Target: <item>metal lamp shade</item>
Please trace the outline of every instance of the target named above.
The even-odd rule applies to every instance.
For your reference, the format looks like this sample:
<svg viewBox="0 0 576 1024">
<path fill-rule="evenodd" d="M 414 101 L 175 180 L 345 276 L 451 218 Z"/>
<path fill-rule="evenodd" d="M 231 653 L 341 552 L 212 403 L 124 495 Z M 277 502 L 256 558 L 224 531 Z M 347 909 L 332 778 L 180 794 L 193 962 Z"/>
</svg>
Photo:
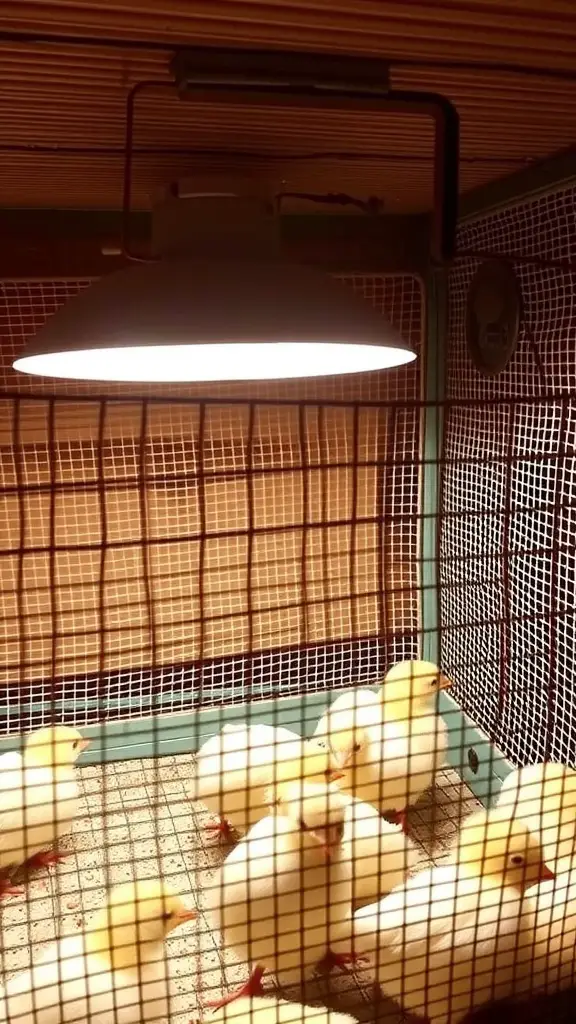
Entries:
<svg viewBox="0 0 576 1024">
<path fill-rule="evenodd" d="M 376 370 L 402 365 L 415 359 L 414 350 L 380 314 L 340 282 L 314 269 L 272 261 L 173 258 L 131 267 L 104 277 L 76 296 L 46 322 L 13 365 L 22 372 L 66 379 L 138 382 L 195 382 L 295 378 Z"/>
</svg>

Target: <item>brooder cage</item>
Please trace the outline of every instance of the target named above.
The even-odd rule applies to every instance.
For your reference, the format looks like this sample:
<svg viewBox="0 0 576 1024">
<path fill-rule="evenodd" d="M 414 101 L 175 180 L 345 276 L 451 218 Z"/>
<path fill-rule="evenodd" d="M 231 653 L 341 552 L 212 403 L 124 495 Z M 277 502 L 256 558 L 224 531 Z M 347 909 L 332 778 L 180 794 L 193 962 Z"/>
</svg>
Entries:
<svg viewBox="0 0 576 1024">
<path fill-rule="evenodd" d="M 2 280 L 1 502 L 2 680 L 6 750 L 20 748 L 22 736 L 58 722 L 79 730 L 92 746 L 81 755 L 79 777 L 85 809 L 74 821 L 68 856 L 51 876 L 41 871 L 2 912 L 3 964 L 7 979 L 37 956 L 37 944 L 84 927 L 85 914 L 102 906 L 110 884 L 165 878 L 201 909 L 195 932 L 170 942 L 170 963 L 177 982 L 167 1016 L 187 1021 L 249 973 L 219 906 L 223 940 L 209 915 L 211 892 L 223 886 L 222 861 L 229 850 L 207 840 L 214 818 L 194 795 L 195 753 L 225 725 L 264 724 L 311 736 L 330 701 L 348 688 L 376 687 L 393 664 L 421 659 L 437 663 L 454 685 L 438 702 L 447 729 L 446 762 L 423 797 L 381 809 L 408 812 L 408 843 L 400 826 L 401 876 L 453 855 L 464 817 L 492 801 L 514 766 L 551 760 L 574 768 L 572 681 L 574 601 L 573 278 L 574 184 L 554 181 L 461 220 L 452 261 L 449 170 L 444 177 L 445 220 L 437 219 L 436 255 L 452 264 L 414 269 L 330 271 L 385 316 L 419 355 L 417 361 L 398 369 L 340 377 L 244 384 L 164 385 L 90 384 L 20 376 L 11 369 L 28 340 L 67 300 L 91 285 L 91 276 Z M 453 1009 L 434 1009 L 433 952 L 427 950 L 424 996 L 406 998 L 410 968 L 375 975 L 396 1004 L 372 998 L 373 971 L 362 965 L 316 977 L 303 994 L 291 975 L 265 991 L 293 999 L 295 1016 L 301 998 L 365 1020 L 424 1007 L 433 1024 L 464 1019 L 457 981 L 439 972 Z M 570 899 L 560 896 L 561 971 L 546 976 L 547 941 L 521 942 L 517 928 L 501 954 L 513 958 L 521 997 L 571 988 L 573 931 Z M 465 978 L 471 1008 L 511 992 L 499 975 L 502 959 L 483 964 L 478 921 L 463 928 L 455 916 L 451 941 L 480 962 Z M 366 859 L 377 887 L 386 874 L 385 856 L 373 841 Z M 553 1004 L 530 1001 L 505 1012 L 547 1020 Z M 306 873 L 301 864 L 289 899 L 306 899 Z M 302 918 L 291 937 L 297 951 L 310 945 Z M 263 942 L 278 942 L 280 911 L 274 911 Z M 324 906 L 338 901 L 323 867 Z M 282 874 L 273 858 L 263 871 L 276 885 Z M 268 782 L 281 788 L 287 782 L 271 763 Z M 62 993 L 49 1020 L 66 1019 Z M 572 878 L 570 853 L 558 876 Z M 143 1003 L 130 1019 L 148 1019 Z"/>
</svg>

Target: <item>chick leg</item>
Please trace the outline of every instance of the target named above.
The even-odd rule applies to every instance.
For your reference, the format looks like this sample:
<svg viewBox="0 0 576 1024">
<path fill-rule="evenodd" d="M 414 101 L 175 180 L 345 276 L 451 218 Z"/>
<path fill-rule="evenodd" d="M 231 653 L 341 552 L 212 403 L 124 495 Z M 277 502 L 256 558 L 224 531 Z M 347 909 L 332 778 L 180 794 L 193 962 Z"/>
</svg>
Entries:
<svg viewBox="0 0 576 1024">
<path fill-rule="evenodd" d="M 53 848 L 52 850 L 42 851 L 35 854 L 26 861 L 26 866 L 33 869 L 44 868 L 48 868 L 64 861 L 67 857 L 71 856 L 71 851 L 59 851 Z"/>
<path fill-rule="evenodd" d="M 238 989 L 219 1000 L 207 1002 L 205 1005 L 212 1008 L 219 1009 L 231 1003 L 239 998 L 248 997 L 246 998 L 262 996 L 264 992 L 262 984 L 262 978 L 266 969 L 258 965 L 252 972 L 248 980 Z"/>
<path fill-rule="evenodd" d="M 358 955 L 353 952 L 345 952 L 337 953 L 329 949 L 325 956 L 318 963 L 316 967 L 318 973 L 325 974 L 329 974 L 336 966 L 344 969 L 350 964 L 365 962 L 365 958 Z"/>
<path fill-rule="evenodd" d="M 233 840 L 234 830 L 231 824 L 225 819 L 218 819 L 217 821 L 206 824 L 203 827 L 213 841 L 222 842 L 229 842 Z"/>
<path fill-rule="evenodd" d="M 392 824 L 400 825 L 404 834 L 409 835 L 409 827 L 407 815 L 407 810 L 406 808 L 400 811 L 386 811 L 383 815 L 384 818 Z"/>
<path fill-rule="evenodd" d="M 9 877 L 2 877 L 0 880 L 0 899 L 9 898 L 7 897 L 14 896 L 23 895 L 25 892 L 24 888 L 17 886 L 13 886 Z"/>
</svg>

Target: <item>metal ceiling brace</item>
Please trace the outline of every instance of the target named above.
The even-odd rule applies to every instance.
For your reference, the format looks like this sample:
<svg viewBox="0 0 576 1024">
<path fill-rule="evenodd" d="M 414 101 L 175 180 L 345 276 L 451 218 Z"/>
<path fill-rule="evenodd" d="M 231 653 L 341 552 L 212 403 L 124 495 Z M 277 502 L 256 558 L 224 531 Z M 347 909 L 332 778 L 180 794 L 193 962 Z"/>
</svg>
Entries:
<svg viewBox="0 0 576 1024">
<path fill-rule="evenodd" d="M 183 100 L 281 106 L 290 108 L 390 112 L 430 117 L 434 123 L 434 204 L 431 227 L 430 252 L 432 262 L 440 266 L 450 262 L 455 257 L 459 183 L 459 116 L 455 107 L 448 99 L 436 93 L 394 90 L 390 86 L 390 65 L 381 60 L 276 51 L 246 51 L 233 49 L 191 48 L 176 51 L 171 62 L 172 81 L 151 80 L 138 83 L 131 89 L 127 99 L 126 118 L 122 243 L 124 255 L 130 259 L 141 259 L 131 248 L 130 229 L 134 125 L 136 100 L 145 91 L 162 89 L 176 91 Z"/>
</svg>

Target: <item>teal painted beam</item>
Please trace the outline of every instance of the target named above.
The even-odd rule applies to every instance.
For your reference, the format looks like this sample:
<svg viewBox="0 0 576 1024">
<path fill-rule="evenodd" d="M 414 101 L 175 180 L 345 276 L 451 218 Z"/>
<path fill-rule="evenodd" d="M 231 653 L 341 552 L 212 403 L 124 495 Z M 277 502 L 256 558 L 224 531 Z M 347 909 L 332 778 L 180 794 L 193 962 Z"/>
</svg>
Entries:
<svg viewBox="0 0 576 1024">
<path fill-rule="evenodd" d="M 521 170 L 482 185 L 462 196 L 460 200 L 460 219 L 465 220 L 481 216 L 510 205 L 515 205 L 537 195 L 573 185 L 576 181 L 576 148 L 571 148 L 529 165 Z"/>
<path fill-rule="evenodd" d="M 82 728 L 82 734 L 92 739 L 92 745 L 79 759 L 80 766 L 136 759 L 195 753 L 204 742 L 228 723 L 247 721 L 287 727 L 302 735 L 311 735 L 321 715 L 335 695 L 333 690 L 290 698 L 282 698 L 187 713 L 157 715 L 120 722 L 107 722 Z M 440 696 L 440 710 L 447 724 L 449 737 L 448 761 L 484 803 L 499 790 L 502 780 L 512 768 L 491 746 L 489 740 L 464 714 L 452 698 L 443 692 Z M 21 737 L 13 736 L 0 741 L 0 751 L 20 749 Z M 474 774 L 468 765 L 468 752 L 471 747 L 476 751 L 479 761 L 478 773 Z"/>
<path fill-rule="evenodd" d="M 143 718 L 81 727 L 82 735 L 93 740 L 89 749 L 82 754 L 78 762 L 81 766 L 91 764 L 170 755 L 194 753 L 206 739 L 218 732 L 224 724 L 245 721 L 283 726 L 303 735 L 311 734 L 323 711 L 331 701 L 333 695 L 331 691 L 290 698 L 281 698 L 183 713 L 152 715 Z M 22 742 L 20 736 L 11 736 L 0 741 L 0 751 L 19 749 Z"/>
<path fill-rule="evenodd" d="M 443 425 L 441 408 L 437 405 L 430 405 L 424 409 L 422 426 L 423 436 L 421 482 L 421 602 L 422 657 L 439 664 L 440 658 L 439 611 L 438 589 L 439 585 L 437 557 L 438 543 L 438 522 L 440 491 L 440 474 L 439 463 Z M 444 344 L 446 329 L 446 314 L 447 292 L 444 272 L 431 270 L 428 284 L 426 318 L 427 327 L 424 359 L 425 397 L 428 402 L 439 403 L 444 395 Z"/>
<path fill-rule="evenodd" d="M 422 504 L 421 551 L 421 601 L 422 657 L 436 663 L 441 662 L 441 632 L 439 596 L 440 581 L 438 560 L 439 540 L 438 533 L 441 495 L 440 484 L 440 463 L 444 425 L 443 411 L 439 403 L 426 408 L 423 421 L 423 463 L 421 483 Z M 448 727 L 448 761 L 484 806 L 489 806 L 512 767 L 486 736 L 447 693 L 441 693 L 439 707 Z M 425 397 L 429 402 L 440 403 L 445 396 L 445 380 L 446 340 L 448 328 L 448 284 L 445 270 L 430 272 L 427 295 L 427 340 L 425 356 Z"/>
<path fill-rule="evenodd" d="M 447 760 L 485 807 L 490 806 L 499 792 L 503 781 L 514 767 L 491 741 L 487 735 L 466 715 L 452 697 L 446 691 L 440 694 L 439 708 L 448 726 L 448 745 Z"/>
</svg>

